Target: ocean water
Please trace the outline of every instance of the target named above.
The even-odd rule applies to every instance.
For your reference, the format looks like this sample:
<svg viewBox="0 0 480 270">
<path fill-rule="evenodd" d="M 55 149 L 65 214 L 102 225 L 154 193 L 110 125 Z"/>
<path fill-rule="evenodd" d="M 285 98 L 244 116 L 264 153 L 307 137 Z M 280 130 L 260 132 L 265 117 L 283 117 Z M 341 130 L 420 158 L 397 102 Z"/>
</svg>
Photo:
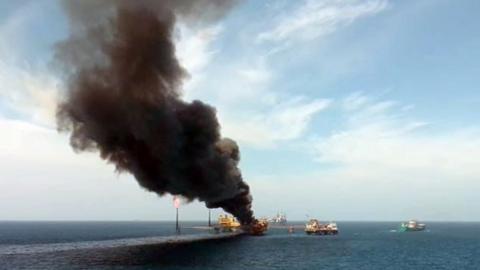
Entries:
<svg viewBox="0 0 480 270">
<path fill-rule="evenodd" d="M 211 269 L 372 269 L 480 269 L 480 223 L 428 223 L 428 230 L 421 232 L 400 233 L 395 230 L 399 223 L 383 222 L 339 222 L 340 235 L 334 236 L 308 236 L 299 229 L 293 234 L 289 234 L 286 228 L 273 228 L 263 237 L 242 236 L 225 239 L 215 239 L 199 242 L 194 241 L 180 244 L 163 244 L 175 234 L 173 223 L 169 222 L 0 222 L 0 269 Z M 193 228 L 205 224 L 191 222 L 182 224 L 182 239 L 202 239 L 211 237 L 211 234 L 204 230 Z"/>
</svg>

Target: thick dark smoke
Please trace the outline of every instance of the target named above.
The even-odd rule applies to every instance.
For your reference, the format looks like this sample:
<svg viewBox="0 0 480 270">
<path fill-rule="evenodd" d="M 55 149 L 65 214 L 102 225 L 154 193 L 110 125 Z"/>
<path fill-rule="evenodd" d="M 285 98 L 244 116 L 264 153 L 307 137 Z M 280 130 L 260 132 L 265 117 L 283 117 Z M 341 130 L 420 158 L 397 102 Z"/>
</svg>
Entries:
<svg viewBox="0 0 480 270">
<path fill-rule="evenodd" d="M 244 224 L 250 224 L 253 220 L 249 187 L 242 179 L 238 164 L 240 157 L 238 146 L 233 140 L 221 138 L 219 125 L 214 108 L 200 101 L 186 102 L 181 100 L 179 90 L 187 73 L 180 65 L 175 55 L 175 47 L 172 38 L 176 20 L 180 19 L 189 24 L 207 23 L 220 17 L 233 5 L 233 1 L 209 0 L 71 0 L 63 2 L 71 22 L 69 39 L 58 45 L 57 57 L 60 61 L 68 88 L 65 100 L 59 107 L 57 119 L 59 130 L 71 132 L 71 146 L 78 151 L 99 151 L 102 158 L 114 164 L 118 171 L 132 172 L 141 186 L 160 195 L 168 193 L 202 201 L 210 208 L 220 207 L 236 216 Z"/>
</svg>

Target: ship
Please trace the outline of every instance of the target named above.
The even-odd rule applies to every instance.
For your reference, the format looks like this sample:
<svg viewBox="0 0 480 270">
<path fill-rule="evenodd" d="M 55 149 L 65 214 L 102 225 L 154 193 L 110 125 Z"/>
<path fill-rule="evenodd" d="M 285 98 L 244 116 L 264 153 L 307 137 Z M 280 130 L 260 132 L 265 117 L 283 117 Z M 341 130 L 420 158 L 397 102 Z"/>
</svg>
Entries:
<svg viewBox="0 0 480 270">
<path fill-rule="evenodd" d="M 426 226 L 425 224 L 421 223 L 419 223 L 415 220 L 411 220 L 407 222 L 403 222 L 400 227 L 400 232 L 408 232 L 417 231 L 421 231 L 425 230 Z"/>
<path fill-rule="evenodd" d="M 280 225 L 286 225 L 287 221 L 286 215 L 283 213 L 277 213 L 277 215 L 270 219 L 269 222 L 273 224 Z"/>
<path fill-rule="evenodd" d="M 218 224 L 214 227 L 215 231 L 228 232 L 233 232 L 238 230 L 241 226 L 241 224 L 237 221 L 235 217 L 226 214 L 224 215 L 220 215 L 218 219 Z"/>
<path fill-rule="evenodd" d="M 311 219 L 310 221 L 306 223 L 305 228 L 305 232 L 310 235 L 312 234 L 319 235 L 334 235 L 338 234 L 338 227 L 336 223 L 332 222 L 325 224 L 320 223 L 317 219 Z"/>
</svg>

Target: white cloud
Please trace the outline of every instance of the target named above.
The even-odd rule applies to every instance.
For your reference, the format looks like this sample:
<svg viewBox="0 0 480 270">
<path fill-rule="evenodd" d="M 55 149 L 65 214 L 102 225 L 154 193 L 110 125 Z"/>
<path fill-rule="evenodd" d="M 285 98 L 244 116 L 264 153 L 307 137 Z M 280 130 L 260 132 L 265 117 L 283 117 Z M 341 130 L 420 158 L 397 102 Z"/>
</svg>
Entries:
<svg viewBox="0 0 480 270">
<path fill-rule="evenodd" d="M 265 66 L 260 66 L 248 69 L 241 67 L 226 76 L 223 82 L 221 78 L 215 83 L 221 85 L 220 89 L 214 86 L 211 88 L 219 90 L 212 95 L 212 104 L 217 107 L 223 135 L 232 138 L 244 144 L 257 148 L 274 147 L 278 146 L 280 142 L 284 143 L 304 136 L 314 115 L 326 109 L 330 104 L 330 100 L 317 98 L 309 99 L 300 95 L 283 94 L 275 92 L 270 86 L 273 71 Z"/>
<path fill-rule="evenodd" d="M 27 45 L 31 45 L 29 27 L 42 19 L 41 7 L 47 2 L 43 1 L 30 1 L 24 5 L 21 5 L 10 14 L 0 26 L 0 103 L 7 108 L 3 108 L 37 124 L 52 127 L 55 123 L 55 117 L 56 105 L 60 88 L 60 83 L 58 79 L 50 73 L 45 65 L 33 64 L 24 59 L 23 53 L 28 49 L 33 49 Z"/>
<path fill-rule="evenodd" d="M 328 138 L 322 140 L 317 144 L 318 160 L 322 162 L 337 163 L 349 166 L 387 167 L 393 170 L 421 169 L 434 172 L 443 171 L 454 174 L 472 172 L 480 177 L 480 164 L 475 157 L 480 151 L 480 131 L 460 131 L 447 134 L 423 136 L 414 132 L 422 123 L 411 123 L 403 126 L 390 126 L 383 124 L 371 124 L 362 128 L 358 127 L 353 129 L 335 133 Z"/>
<path fill-rule="evenodd" d="M 265 68 L 265 66 L 261 66 L 257 68 L 250 68 L 241 70 L 237 73 L 241 76 L 247 81 L 253 84 L 260 84 L 268 82 L 271 78 L 271 74 L 270 71 Z"/>
<path fill-rule="evenodd" d="M 200 29 L 191 29 L 184 25 L 180 25 L 176 28 L 179 35 L 176 44 L 176 53 L 182 66 L 190 73 L 191 77 L 187 79 L 184 86 L 186 99 L 190 99 L 190 91 L 195 88 L 198 81 L 202 79 L 204 70 L 216 53 L 216 51 L 210 48 L 211 43 L 213 43 L 222 32 L 222 27 L 221 23 L 216 25 L 207 27 Z"/>
<path fill-rule="evenodd" d="M 60 83 L 58 79 L 44 71 L 35 70 L 29 67 L 24 68 L 17 66 L 8 64 L 0 60 L 0 100 L 10 109 L 20 114 L 35 123 L 47 126 L 54 126 L 55 120 L 56 107 L 60 90 Z"/>
<path fill-rule="evenodd" d="M 414 111 L 404 111 L 401 102 L 386 101 L 359 93 L 355 93 L 331 106 L 338 106 L 344 115 L 335 119 L 343 119 L 338 130 L 332 130 L 330 134 L 310 141 L 308 147 L 313 149 L 319 167 L 303 173 L 258 176 L 251 178 L 256 205 L 262 206 L 257 211 L 261 214 L 270 214 L 268 210 L 280 208 L 296 220 L 305 219 L 306 214 L 324 220 L 390 220 L 394 221 L 413 218 L 424 220 L 457 221 L 478 221 L 480 217 L 477 210 L 480 205 L 477 194 L 480 187 L 480 161 L 477 157 L 480 153 L 480 128 L 468 128 L 432 133 L 433 126 L 417 120 L 411 115 Z M 282 197 L 282 205 L 278 205 L 277 199 Z"/>
<path fill-rule="evenodd" d="M 299 7 L 292 11 L 289 11 L 283 14 L 277 19 L 277 23 L 269 30 L 258 34 L 257 41 L 287 41 L 293 39 L 307 40 L 314 39 L 333 32 L 340 27 L 347 25 L 359 18 L 378 13 L 387 7 L 387 0 L 371 0 L 365 1 L 355 0 L 351 1 L 339 0 L 307 0 Z"/>
<path fill-rule="evenodd" d="M 26 26 L 34 20 L 35 20 L 38 15 L 36 12 L 37 6 L 39 1 L 30 1 L 19 8 L 14 11 L 10 16 L 7 16 L 0 26 L 0 58 L 9 60 L 14 60 L 16 55 L 11 52 L 16 50 L 20 47 L 23 47 L 24 45 L 22 41 L 25 37 L 24 36 Z"/>
<path fill-rule="evenodd" d="M 226 63 L 214 63 L 217 50 L 213 49 L 216 40 L 221 37 L 223 26 L 219 24 L 212 27 L 192 30 L 181 26 L 177 52 L 182 63 L 192 76 L 185 86 L 185 96 L 187 100 L 198 99 L 206 101 L 216 107 L 219 114 L 223 135 L 232 137 L 247 145 L 255 147 L 275 147 L 278 143 L 300 138 L 305 135 L 312 118 L 317 113 L 327 108 L 331 104 L 328 100 L 319 98 L 309 99 L 300 94 L 285 93 L 280 89 L 272 89 L 272 84 L 277 81 L 277 69 L 268 62 L 272 56 L 277 57 L 286 47 L 278 44 L 261 48 L 253 41 L 239 44 L 240 50 L 235 50 L 240 53 Z M 269 21 L 274 24 L 271 30 L 257 33 L 257 41 L 285 41 L 284 46 L 292 39 L 309 39 L 333 32 L 351 23 L 359 18 L 379 13 L 387 7 L 388 0 L 349 1 L 337 0 L 305 0 L 295 10 L 286 12 Z M 361 95 L 357 98 L 352 96 L 345 104 L 352 110 L 366 102 Z M 388 102 L 372 105 L 369 114 L 374 114 L 395 105 Z M 279 5 L 285 11 L 285 2 Z"/>
<path fill-rule="evenodd" d="M 274 105 L 265 112 L 246 112 L 233 118 L 221 119 L 223 124 L 223 131 L 226 136 L 231 136 L 243 143 L 257 147 L 272 147 L 283 141 L 287 141 L 301 137 L 305 133 L 312 118 L 316 113 L 326 109 L 329 105 L 331 101 L 324 99 L 319 99 L 311 101 L 306 101 L 305 99 L 297 97 L 290 101 Z"/>
<path fill-rule="evenodd" d="M 366 96 L 361 93 L 363 92 L 355 92 L 351 94 L 343 100 L 343 109 L 350 111 L 358 109 L 362 106 L 366 104 L 369 100 Z"/>
<path fill-rule="evenodd" d="M 191 72 L 197 72 L 203 69 L 209 62 L 211 57 L 216 53 L 208 47 L 217 37 L 222 31 L 222 25 L 217 25 L 193 31 L 185 26 L 179 25 L 178 30 L 180 36 L 176 45 L 176 52 L 183 67 L 184 67 Z"/>
<path fill-rule="evenodd" d="M 476 173 L 480 176 L 480 164 L 475 157 L 476 153 L 480 153 L 480 130 L 475 128 L 457 130 L 435 134 L 421 132 L 426 123 L 421 121 L 411 120 L 403 114 L 402 107 L 391 101 L 377 101 L 371 101 L 354 111 L 348 111 L 348 125 L 344 130 L 338 131 L 325 138 L 319 138 L 317 146 L 318 160 L 322 162 L 337 163 L 349 166 L 375 166 L 391 168 L 392 170 L 401 169 L 420 169 L 429 171 L 445 171 L 445 173 L 465 173 L 469 172 Z"/>
<path fill-rule="evenodd" d="M 227 66 L 218 69 L 211 64 L 217 51 L 212 48 L 222 29 L 221 25 L 201 29 L 191 29 L 180 27 L 180 38 L 177 42 L 177 54 L 182 65 L 187 69 L 191 76 L 185 85 L 185 96 L 187 100 L 198 99 L 207 101 L 217 108 L 224 136 L 231 137 L 245 144 L 255 147 L 274 147 L 280 142 L 296 139 L 304 135 L 313 116 L 328 107 L 330 100 L 322 99 L 308 99 L 299 95 L 281 95 L 270 88 L 270 84 L 275 78 L 275 70 L 268 65 L 268 55 L 245 55 L 231 60 Z"/>
</svg>

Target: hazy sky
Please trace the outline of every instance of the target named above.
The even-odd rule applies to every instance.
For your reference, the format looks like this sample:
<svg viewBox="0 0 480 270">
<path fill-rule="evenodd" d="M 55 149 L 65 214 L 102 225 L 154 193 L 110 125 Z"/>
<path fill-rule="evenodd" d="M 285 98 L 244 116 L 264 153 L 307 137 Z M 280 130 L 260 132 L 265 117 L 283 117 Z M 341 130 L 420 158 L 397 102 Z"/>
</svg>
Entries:
<svg viewBox="0 0 480 270">
<path fill-rule="evenodd" d="M 252 0 L 240 4 L 222 21 L 198 30 L 179 25 L 177 31 L 177 54 L 192 77 L 184 85 L 184 98 L 204 100 L 217 107 L 223 134 L 238 141 L 242 151 L 241 169 L 254 194 L 254 209 L 257 216 L 268 216 L 284 210 L 290 219 L 302 220 L 308 215 L 324 220 L 400 220 L 414 218 L 425 220 L 480 220 L 480 126 L 478 122 L 480 115 L 480 0 L 336 0 L 268 1 Z M 95 154 L 75 154 L 69 145 L 67 134 L 57 134 L 54 117 L 56 102 L 62 95 L 62 86 L 52 66 L 52 46 L 66 35 L 66 21 L 58 2 L 53 0 L 0 1 L 0 220 L 162 220 L 175 218 L 171 196 L 160 198 L 141 189 L 131 176 L 118 174 Z M 205 219 L 207 212 L 202 204 L 195 202 L 181 207 L 183 219 Z"/>
</svg>

